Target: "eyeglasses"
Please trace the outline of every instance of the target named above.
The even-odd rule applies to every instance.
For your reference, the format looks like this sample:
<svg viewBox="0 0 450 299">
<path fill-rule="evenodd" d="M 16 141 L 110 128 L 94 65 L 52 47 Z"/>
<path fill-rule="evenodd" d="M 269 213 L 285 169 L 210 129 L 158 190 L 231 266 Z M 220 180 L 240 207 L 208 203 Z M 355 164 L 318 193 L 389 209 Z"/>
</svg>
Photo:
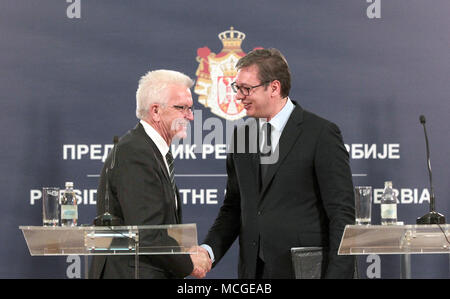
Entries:
<svg viewBox="0 0 450 299">
<path fill-rule="evenodd" d="M 265 85 L 272 81 L 266 81 L 258 85 L 254 86 L 247 87 L 243 86 L 240 86 L 236 84 L 236 82 L 231 83 L 232 90 L 236 93 L 239 91 L 245 96 L 246 96 L 250 95 L 250 91 L 255 88 Z"/>
<path fill-rule="evenodd" d="M 181 105 L 173 105 L 172 107 L 184 113 L 191 113 L 193 112 L 192 107 L 193 106 Z"/>
</svg>

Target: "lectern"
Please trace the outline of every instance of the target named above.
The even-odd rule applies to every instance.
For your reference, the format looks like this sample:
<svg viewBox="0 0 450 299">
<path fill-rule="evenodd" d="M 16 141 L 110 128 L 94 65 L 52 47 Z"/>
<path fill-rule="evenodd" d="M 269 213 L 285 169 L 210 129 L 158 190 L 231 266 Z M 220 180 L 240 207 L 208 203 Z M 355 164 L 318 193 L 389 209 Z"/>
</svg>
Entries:
<svg viewBox="0 0 450 299">
<path fill-rule="evenodd" d="M 378 254 L 397 254 L 402 255 L 402 278 L 410 278 L 410 254 L 450 254 L 450 225 L 433 225 L 346 225 L 341 241 L 338 253 L 340 255 L 355 255 Z"/>
<path fill-rule="evenodd" d="M 87 258 L 91 255 L 135 255 L 135 278 L 139 278 L 139 255 L 195 254 L 196 252 L 190 251 L 192 247 L 197 245 L 197 233 L 196 224 L 179 224 L 181 225 L 127 226 L 88 226 L 66 227 L 20 226 L 25 238 L 27 245 L 32 256 L 50 256 L 81 255 L 85 256 L 85 262 L 87 267 Z M 87 269 L 85 275 L 87 278 Z"/>
</svg>

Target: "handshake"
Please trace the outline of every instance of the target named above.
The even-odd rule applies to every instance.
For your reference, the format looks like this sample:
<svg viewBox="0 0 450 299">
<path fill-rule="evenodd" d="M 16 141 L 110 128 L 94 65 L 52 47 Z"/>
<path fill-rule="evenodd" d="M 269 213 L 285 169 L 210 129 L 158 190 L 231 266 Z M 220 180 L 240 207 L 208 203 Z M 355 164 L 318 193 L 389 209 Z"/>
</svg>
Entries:
<svg viewBox="0 0 450 299">
<path fill-rule="evenodd" d="M 199 246 L 195 246 L 190 248 L 189 252 L 193 252 L 190 255 L 194 268 L 191 274 L 190 275 L 195 277 L 198 278 L 204 278 L 209 271 L 211 270 L 212 264 L 208 251 L 204 248 Z"/>
</svg>

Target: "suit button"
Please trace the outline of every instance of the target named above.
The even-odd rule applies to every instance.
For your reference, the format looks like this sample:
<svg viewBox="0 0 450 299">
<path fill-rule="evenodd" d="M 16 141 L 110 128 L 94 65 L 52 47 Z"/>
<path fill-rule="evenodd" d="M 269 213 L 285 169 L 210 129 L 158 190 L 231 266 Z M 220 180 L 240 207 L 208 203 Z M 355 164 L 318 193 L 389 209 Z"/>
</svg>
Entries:
<svg viewBox="0 0 450 299">
<path fill-rule="evenodd" d="M 253 246 L 256 246 L 257 244 L 256 240 L 255 242 L 254 240 L 252 243 Z"/>
<path fill-rule="evenodd" d="M 258 211 L 257 214 L 259 216 L 261 216 L 262 212 L 260 211 Z"/>
</svg>

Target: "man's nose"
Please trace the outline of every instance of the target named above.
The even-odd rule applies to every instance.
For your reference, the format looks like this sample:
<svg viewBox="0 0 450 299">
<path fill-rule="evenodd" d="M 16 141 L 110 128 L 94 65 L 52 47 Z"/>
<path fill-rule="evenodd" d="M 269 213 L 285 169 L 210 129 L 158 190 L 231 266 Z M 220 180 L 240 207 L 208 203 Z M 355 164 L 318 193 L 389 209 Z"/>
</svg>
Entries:
<svg viewBox="0 0 450 299">
<path fill-rule="evenodd" d="M 188 110 L 188 112 L 185 117 L 190 121 L 193 121 L 194 119 L 193 110 Z"/>
<path fill-rule="evenodd" d="M 244 96 L 239 90 L 234 96 L 234 99 L 237 101 L 241 100 L 239 101 L 241 101 L 245 98 L 245 94 Z"/>
</svg>

